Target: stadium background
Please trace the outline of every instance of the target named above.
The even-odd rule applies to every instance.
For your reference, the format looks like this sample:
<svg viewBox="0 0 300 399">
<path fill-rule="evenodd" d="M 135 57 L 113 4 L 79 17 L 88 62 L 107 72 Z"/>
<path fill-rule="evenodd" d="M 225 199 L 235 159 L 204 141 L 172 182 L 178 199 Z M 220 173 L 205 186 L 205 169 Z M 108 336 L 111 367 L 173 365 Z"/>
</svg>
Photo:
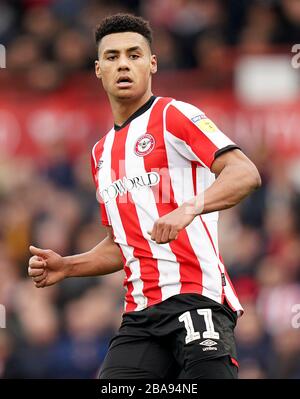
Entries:
<svg viewBox="0 0 300 399">
<path fill-rule="evenodd" d="M 122 272 L 104 277 L 69 279 L 56 286 L 41 290 L 36 289 L 26 274 L 29 256 L 28 245 L 32 243 L 43 248 L 50 248 L 64 255 L 82 252 L 91 248 L 105 236 L 100 220 L 90 169 L 90 151 L 93 145 L 111 126 L 112 120 L 105 94 L 93 74 L 95 52 L 93 29 L 103 16 L 121 11 L 131 11 L 149 19 L 154 29 L 155 48 L 159 61 L 159 74 L 154 77 L 154 94 L 170 96 L 193 103 L 205 111 L 232 139 L 236 141 L 257 165 L 263 177 L 263 187 L 240 205 L 222 212 L 220 220 L 220 246 L 224 259 L 246 312 L 239 322 L 236 331 L 240 365 L 240 378 L 300 378 L 300 330 L 299 326 L 300 296 L 300 123 L 299 68 L 291 46 L 300 42 L 300 2 L 296 0 L 269 1 L 227 0 L 154 0 L 145 1 L 12 0 L 0 2 L 0 42 L 7 48 L 7 69 L 0 69 L 0 303 L 6 308 L 6 328 L 0 328 L 0 378 L 93 378 L 105 355 L 110 337 L 119 325 L 123 301 Z"/>
</svg>

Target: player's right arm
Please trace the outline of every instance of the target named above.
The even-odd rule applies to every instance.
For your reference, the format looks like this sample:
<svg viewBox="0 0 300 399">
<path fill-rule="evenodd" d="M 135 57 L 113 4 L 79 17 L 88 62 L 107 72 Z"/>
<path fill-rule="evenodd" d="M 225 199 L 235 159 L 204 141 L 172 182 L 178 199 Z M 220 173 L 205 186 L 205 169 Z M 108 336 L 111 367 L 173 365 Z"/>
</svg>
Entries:
<svg viewBox="0 0 300 399">
<path fill-rule="evenodd" d="M 28 274 L 33 280 L 36 286 L 40 288 L 52 285 L 68 277 L 74 277 L 97 276 L 113 273 L 123 268 L 123 260 L 119 246 L 114 242 L 113 237 L 112 228 L 107 226 L 107 237 L 96 246 L 89 251 L 81 254 L 63 257 L 57 253 L 49 249 L 42 249 L 31 246 L 29 249 L 33 256 L 29 260 Z"/>
</svg>

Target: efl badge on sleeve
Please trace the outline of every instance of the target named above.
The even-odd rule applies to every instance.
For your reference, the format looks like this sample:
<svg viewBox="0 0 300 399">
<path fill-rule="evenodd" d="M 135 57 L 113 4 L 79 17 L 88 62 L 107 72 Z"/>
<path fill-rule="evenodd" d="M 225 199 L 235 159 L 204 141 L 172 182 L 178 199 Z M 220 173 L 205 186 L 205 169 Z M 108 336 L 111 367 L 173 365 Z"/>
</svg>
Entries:
<svg viewBox="0 0 300 399">
<path fill-rule="evenodd" d="M 218 127 L 215 125 L 213 121 L 206 117 L 206 115 L 202 114 L 203 115 L 198 115 L 194 117 L 191 119 L 198 128 L 203 132 L 208 134 L 211 133 L 215 133 L 219 131 Z"/>
</svg>

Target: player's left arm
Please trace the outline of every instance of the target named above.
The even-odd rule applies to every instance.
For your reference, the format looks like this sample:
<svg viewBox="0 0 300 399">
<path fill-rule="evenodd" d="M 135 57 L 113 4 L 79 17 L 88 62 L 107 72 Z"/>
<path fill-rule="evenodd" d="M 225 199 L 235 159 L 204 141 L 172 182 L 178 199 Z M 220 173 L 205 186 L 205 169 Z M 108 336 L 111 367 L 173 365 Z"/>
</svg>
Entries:
<svg viewBox="0 0 300 399">
<path fill-rule="evenodd" d="M 203 192 L 199 193 L 170 213 L 158 219 L 154 224 L 150 238 L 158 243 L 166 243 L 177 238 L 179 232 L 191 223 L 198 215 L 230 208 L 238 203 L 249 194 L 261 185 L 261 179 L 257 168 L 245 154 L 199 109 L 191 104 L 175 101 L 168 108 L 166 114 L 166 129 L 165 138 L 169 145 L 185 158 L 211 170 L 216 176 L 214 183 Z"/>
<path fill-rule="evenodd" d="M 170 213 L 158 219 L 155 223 L 151 232 L 151 239 L 159 243 L 167 243 L 177 238 L 180 231 L 190 224 L 196 216 L 214 211 L 218 211 L 232 207 L 237 204 L 253 191 L 257 189 L 261 186 L 261 180 L 260 175 L 256 167 L 253 163 L 243 152 L 238 149 L 233 149 L 218 156 L 213 162 L 210 169 L 217 177 L 214 183 L 203 192 L 186 202 Z"/>
</svg>

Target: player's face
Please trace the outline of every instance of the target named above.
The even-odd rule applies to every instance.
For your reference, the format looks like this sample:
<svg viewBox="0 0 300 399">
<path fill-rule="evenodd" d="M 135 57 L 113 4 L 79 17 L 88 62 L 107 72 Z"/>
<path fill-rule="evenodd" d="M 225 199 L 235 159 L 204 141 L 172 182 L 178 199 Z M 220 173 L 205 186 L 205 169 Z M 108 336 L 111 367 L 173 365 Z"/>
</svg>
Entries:
<svg viewBox="0 0 300 399">
<path fill-rule="evenodd" d="M 151 55 L 151 51 L 147 41 L 143 36 L 135 32 L 125 32 L 121 33 L 116 33 L 104 36 L 99 44 L 98 59 L 95 64 L 96 76 L 102 80 L 103 87 L 109 96 L 118 99 L 124 99 L 137 98 L 143 96 L 151 87 L 151 75 L 156 72 L 157 68 L 156 55 Z"/>
</svg>

